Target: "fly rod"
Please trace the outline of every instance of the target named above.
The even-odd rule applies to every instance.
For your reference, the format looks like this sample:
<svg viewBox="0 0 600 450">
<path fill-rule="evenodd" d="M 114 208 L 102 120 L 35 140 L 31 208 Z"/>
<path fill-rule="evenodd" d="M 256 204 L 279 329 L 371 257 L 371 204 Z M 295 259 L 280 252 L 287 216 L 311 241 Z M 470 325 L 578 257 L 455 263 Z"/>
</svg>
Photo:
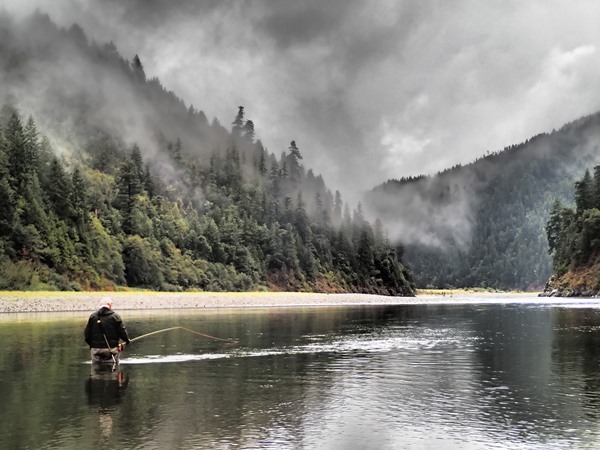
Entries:
<svg viewBox="0 0 600 450">
<path fill-rule="evenodd" d="M 214 340 L 232 343 L 236 343 L 240 342 L 236 339 L 222 338 L 203 333 L 184 327 L 180 326 L 175 326 L 177 327 L 172 327 L 159 330 L 141 335 L 130 340 L 130 342 L 136 341 L 143 338 L 153 335 L 173 330 L 179 329 Z"/>
</svg>

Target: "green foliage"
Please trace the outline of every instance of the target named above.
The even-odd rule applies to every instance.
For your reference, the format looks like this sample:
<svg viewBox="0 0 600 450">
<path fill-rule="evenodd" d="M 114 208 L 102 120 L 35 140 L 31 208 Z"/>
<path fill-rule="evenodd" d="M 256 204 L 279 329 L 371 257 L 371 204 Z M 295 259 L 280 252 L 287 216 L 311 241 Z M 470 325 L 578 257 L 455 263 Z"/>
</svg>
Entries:
<svg viewBox="0 0 600 450">
<path fill-rule="evenodd" d="M 38 37 L 8 20 L 0 24 L 4 39 L 5 60 L 15 62 L 11 79 L 29 80 L 26 68 L 40 59 L 49 64 L 72 57 L 77 59 L 75 75 L 57 68 L 47 72 L 47 83 L 54 88 L 36 101 L 44 115 L 38 118 L 61 146 L 59 157 L 47 138 L 40 136 L 32 116 L 24 126 L 18 111 L 9 105 L 2 109 L 0 137 L 0 284 L 5 288 L 34 289 L 41 285 L 64 289 L 113 289 L 123 285 L 173 291 L 192 289 L 227 291 L 258 289 L 346 291 L 414 295 L 413 284 L 396 252 L 388 242 L 376 239 L 360 213 L 342 222 L 341 211 L 352 209 L 329 191 L 321 177 L 303 168 L 301 153 L 295 141 L 278 158 L 266 150 L 258 139 L 255 122 L 246 118 L 245 108 L 240 105 L 229 133 L 216 119 L 209 125 L 204 113 L 186 104 L 154 78 L 148 79 L 139 55 L 130 62 L 120 57 L 114 45 L 97 46 L 86 39 L 82 31 L 64 33 L 46 18 L 43 32 L 56 34 L 51 46 L 42 45 Z M 116 93 L 107 103 L 105 97 L 113 94 L 102 87 L 112 85 Z M 11 40 L 31 37 L 11 47 Z M 133 133 L 140 143 L 133 144 Z"/>
<path fill-rule="evenodd" d="M 137 235 L 133 235 L 126 238 L 123 244 L 123 258 L 125 266 L 125 275 L 128 285 L 135 286 L 155 288 L 159 288 L 164 280 L 161 254 L 158 246 L 147 238 L 143 238 Z"/>
<path fill-rule="evenodd" d="M 91 214 L 89 216 L 89 239 L 91 252 L 91 256 L 89 262 L 96 271 L 101 279 L 109 280 L 117 284 L 121 284 L 125 282 L 124 273 L 125 268 L 122 256 L 122 246 L 120 242 L 106 230 L 98 218 Z"/>
<path fill-rule="evenodd" d="M 600 190 L 600 164 L 594 167 L 594 179 L 590 175 L 590 171 L 586 170 L 584 176 L 574 183 L 576 210 L 563 206 L 561 202 L 556 201 L 547 223 L 546 228 L 550 252 L 552 256 L 555 273 L 560 277 L 569 270 L 594 265 L 600 255 L 600 198 L 597 194 Z"/>
<path fill-rule="evenodd" d="M 587 174 L 578 182 L 575 192 L 572 187 L 576 177 L 584 173 L 585 167 L 598 162 L 597 135 L 600 128 L 600 113 L 581 119 L 549 134 L 542 134 L 518 145 L 511 146 L 464 166 L 458 166 L 432 176 L 422 176 L 388 181 L 370 194 L 370 204 L 376 205 L 371 211 L 404 232 L 404 259 L 413 271 L 417 286 L 443 288 L 472 287 L 530 290 L 542 289 L 552 272 L 553 259 L 548 252 L 549 246 L 555 246 L 556 231 L 552 229 L 547 239 L 544 229 L 551 215 L 555 198 L 569 204 L 575 201 L 578 211 L 599 206 L 600 193 L 597 189 L 600 169 Z"/>
<path fill-rule="evenodd" d="M 155 178 L 138 145 L 129 153 L 123 152 L 118 168 L 106 167 L 107 173 L 80 162 L 71 169 L 55 156 L 44 154 L 44 163 L 29 169 L 13 187 L 10 180 L 18 165 L 10 166 L 3 146 L 0 155 L 0 190 L 4 195 L 1 200 L 6 207 L 0 217 L 2 267 L 0 284 L 5 288 L 112 289 L 121 285 L 171 291 L 198 289 L 221 291 L 260 289 L 313 290 L 370 292 L 413 295 L 412 282 L 383 233 L 379 222 L 374 233 L 363 217 L 360 204 L 352 219 L 347 218 L 345 231 L 335 229 L 329 220 L 342 206 L 340 194 L 327 205 L 321 200 L 328 197 L 323 183 L 311 174 L 307 179 L 293 141 L 291 155 L 285 157 L 295 173 L 294 183 L 276 174 L 288 194 L 295 193 L 296 201 L 275 190 L 267 190 L 269 173 L 246 171 L 240 155 L 249 148 L 255 153 L 256 148 L 249 138 L 240 139 L 241 150 L 231 146 L 222 158 L 216 154 L 207 168 L 200 161 L 181 162 L 183 172 L 193 167 L 197 175 L 189 178 L 177 189 L 153 182 L 150 196 L 147 180 Z M 303 191 L 313 192 L 314 204 L 308 214 Z M 203 189 L 205 201 L 197 204 L 196 189 Z M 18 116 L 14 113 L 12 127 L 19 133 Z M 31 119 L 28 126 L 30 134 L 36 126 Z"/>
</svg>

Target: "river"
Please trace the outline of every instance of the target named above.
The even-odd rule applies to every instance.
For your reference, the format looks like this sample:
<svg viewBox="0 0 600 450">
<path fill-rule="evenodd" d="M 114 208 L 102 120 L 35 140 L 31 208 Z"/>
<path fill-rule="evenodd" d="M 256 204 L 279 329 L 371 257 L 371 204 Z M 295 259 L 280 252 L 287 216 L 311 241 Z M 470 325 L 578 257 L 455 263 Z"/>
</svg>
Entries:
<svg viewBox="0 0 600 450">
<path fill-rule="evenodd" d="M 213 340 L 179 329 L 141 338 L 122 354 L 122 362 L 114 372 L 93 371 L 82 334 L 89 313 L 0 314 L 0 449 L 80 449 L 85 448 L 166 449 L 593 449 L 600 444 L 600 305 L 590 300 L 540 303 L 529 298 L 503 304 L 345 306 L 141 311 L 120 311 L 132 337 L 178 325 L 217 337 L 239 339 L 236 344 Z"/>
</svg>

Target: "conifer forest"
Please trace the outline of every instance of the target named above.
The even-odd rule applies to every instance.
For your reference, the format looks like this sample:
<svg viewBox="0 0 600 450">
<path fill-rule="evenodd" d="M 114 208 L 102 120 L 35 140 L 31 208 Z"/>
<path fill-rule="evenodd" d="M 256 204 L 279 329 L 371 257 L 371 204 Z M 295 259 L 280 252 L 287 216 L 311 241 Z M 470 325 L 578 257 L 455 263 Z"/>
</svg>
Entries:
<svg viewBox="0 0 600 450">
<path fill-rule="evenodd" d="M 7 97 L 0 113 L 0 289 L 112 290 L 124 287 L 172 291 L 191 290 L 224 291 L 273 290 L 375 293 L 389 295 L 414 295 L 410 274 L 380 221 L 366 220 L 360 203 L 351 206 L 339 191 L 332 192 L 319 174 L 303 166 L 302 145 L 291 137 L 288 148 L 278 149 L 278 155 L 267 151 L 260 139 L 260 124 L 254 124 L 243 106 L 232 109 L 232 116 L 223 126 L 216 117 L 210 124 L 204 113 L 165 89 L 157 78 L 146 78 L 141 58 L 124 59 L 112 43 L 100 44 L 89 42 L 82 29 L 75 25 L 67 30 L 58 27 L 45 14 L 37 13 L 20 24 L 5 16 L 0 18 L 0 50 L 8 82 L 37 87 L 31 75 L 38 60 L 59 60 L 66 48 L 82 69 L 65 82 L 63 73 L 47 74 L 53 87 L 40 100 L 39 109 L 48 113 L 41 117 L 30 116 L 15 106 L 15 97 Z M 100 84 L 108 79 L 126 100 L 107 106 Z M 125 132 L 125 121 L 135 122 L 143 130 L 135 137 Z M 51 138 L 38 129 L 53 130 Z"/>
</svg>

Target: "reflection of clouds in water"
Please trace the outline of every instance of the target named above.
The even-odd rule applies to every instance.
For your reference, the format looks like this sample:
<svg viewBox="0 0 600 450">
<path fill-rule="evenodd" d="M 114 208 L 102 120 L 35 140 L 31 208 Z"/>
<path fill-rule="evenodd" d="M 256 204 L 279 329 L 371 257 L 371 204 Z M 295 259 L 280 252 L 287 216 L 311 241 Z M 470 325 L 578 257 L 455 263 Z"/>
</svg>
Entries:
<svg viewBox="0 0 600 450">
<path fill-rule="evenodd" d="M 110 438 L 112 434 L 113 428 L 113 424 L 112 411 L 104 411 L 100 410 L 98 418 L 99 426 L 101 433 L 104 438 Z"/>
</svg>

